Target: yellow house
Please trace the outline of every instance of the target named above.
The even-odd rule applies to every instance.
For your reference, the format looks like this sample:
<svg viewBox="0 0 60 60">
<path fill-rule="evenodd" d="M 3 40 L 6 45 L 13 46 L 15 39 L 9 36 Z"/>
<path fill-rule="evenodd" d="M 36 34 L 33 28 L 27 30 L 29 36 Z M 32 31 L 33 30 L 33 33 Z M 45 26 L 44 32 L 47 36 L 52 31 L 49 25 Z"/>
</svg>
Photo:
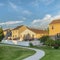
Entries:
<svg viewBox="0 0 60 60">
<path fill-rule="evenodd" d="M 49 25 L 49 36 L 52 36 L 56 38 L 59 36 L 60 36 L 60 19 L 56 19 L 58 20 L 53 20 Z"/>
<path fill-rule="evenodd" d="M 4 36 L 6 36 L 8 30 L 11 30 L 9 29 L 5 29 L 4 31 L 3 29 Z"/>
<path fill-rule="evenodd" d="M 23 25 L 17 27 L 13 29 L 12 30 L 12 40 L 20 40 L 20 41 L 24 40 L 28 40 L 37 39 L 45 35 L 48 35 L 47 31 L 40 30 L 36 29 L 29 28 Z"/>
<path fill-rule="evenodd" d="M 13 29 L 12 30 L 12 39 L 20 39 L 21 35 L 19 34 L 24 31 L 26 28 L 26 27 L 22 25 L 17 27 Z"/>
<path fill-rule="evenodd" d="M 5 29 L 7 30 L 3 30 L 4 36 L 5 36 L 4 39 L 11 39 L 11 34 L 12 34 L 10 29 Z"/>
</svg>

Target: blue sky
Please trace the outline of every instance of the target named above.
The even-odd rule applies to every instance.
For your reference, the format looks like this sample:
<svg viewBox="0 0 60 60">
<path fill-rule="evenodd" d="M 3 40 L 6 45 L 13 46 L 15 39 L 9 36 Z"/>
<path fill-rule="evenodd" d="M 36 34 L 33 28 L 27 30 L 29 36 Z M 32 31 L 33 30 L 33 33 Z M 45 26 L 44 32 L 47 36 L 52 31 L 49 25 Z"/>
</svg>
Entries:
<svg viewBox="0 0 60 60">
<path fill-rule="evenodd" d="M 48 25 L 53 19 L 60 18 L 60 0 L 0 0 L 0 25 L 4 28 L 10 28 L 15 27 L 19 25 L 25 25 L 38 28 L 41 28 L 41 25 L 44 29 L 44 27 L 48 26 Z"/>
</svg>

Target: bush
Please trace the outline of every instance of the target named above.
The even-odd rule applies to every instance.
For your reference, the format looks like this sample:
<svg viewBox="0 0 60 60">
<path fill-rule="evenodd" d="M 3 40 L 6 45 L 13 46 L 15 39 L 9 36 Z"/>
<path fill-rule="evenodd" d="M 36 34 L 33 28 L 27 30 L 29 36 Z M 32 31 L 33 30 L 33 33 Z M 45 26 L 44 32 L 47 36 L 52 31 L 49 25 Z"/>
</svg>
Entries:
<svg viewBox="0 0 60 60">
<path fill-rule="evenodd" d="M 55 45 L 55 41 L 49 38 L 45 43 L 45 45 L 50 46 L 54 46 Z"/>
<path fill-rule="evenodd" d="M 57 45 L 56 43 L 54 46 L 55 49 L 58 49 L 59 47 L 58 43 Z"/>
<path fill-rule="evenodd" d="M 59 48 L 60 44 L 60 40 L 55 40 L 55 43 L 54 48 L 57 49 Z"/>
<path fill-rule="evenodd" d="M 44 36 L 40 38 L 40 43 L 41 41 L 44 45 L 45 43 L 49 38 L 49 36 Z"/>
<path fill-rule="evenodd" d="M 34 45 L 31 43 L 29 43 L 30 47 L 32 47 Z"/>
<path fill-rule="evenodd" d="M 55 40 L 55 45 L 56 43 L 59 47 L 60 45 L 60 40 Z"/>
</svg>

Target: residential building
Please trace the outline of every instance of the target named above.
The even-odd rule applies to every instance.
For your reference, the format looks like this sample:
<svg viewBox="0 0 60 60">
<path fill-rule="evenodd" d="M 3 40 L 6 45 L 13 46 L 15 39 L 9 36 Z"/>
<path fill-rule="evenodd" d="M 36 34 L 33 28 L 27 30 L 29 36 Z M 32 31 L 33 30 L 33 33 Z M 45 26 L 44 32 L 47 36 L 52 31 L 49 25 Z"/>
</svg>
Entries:
<svg viewBox="0 0 60 60">
<path fill-rule="evenodd" d="M 60 19 L 55 19 L 57 20 L 53 20 L 49 25 L 49 36 L 50 36 L 54 39 L 60 39 Z"/>
<path fill-rule="evenodd" d="M 3 30 L 4 36 L 5 36 L 4 39 L 6 40 L 7 39 L 11 40 L 12 34 L 11 30 L 9 29 L 5 29 L 7 30 Z"/>
<path fill-rule="evenodd" d="M 35 29 L 29 28 L 23 25 L 17 27 L 13 29 L 12 30 L 12 40 L 21 40 L 19 41 L 25 40 L 29 40 L 38 39 L 43 36 L 46 35 L 48 35 L 48 32 L 47 31 Z"/>
</svg>

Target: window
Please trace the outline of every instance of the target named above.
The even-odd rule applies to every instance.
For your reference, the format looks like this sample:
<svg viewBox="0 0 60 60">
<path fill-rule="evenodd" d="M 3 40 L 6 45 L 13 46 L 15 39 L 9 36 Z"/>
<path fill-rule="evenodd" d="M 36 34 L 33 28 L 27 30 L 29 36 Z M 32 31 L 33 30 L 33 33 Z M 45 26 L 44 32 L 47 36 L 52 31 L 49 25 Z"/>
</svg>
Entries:
<svg viewBox="0 0 60 60">
<path fill-rule="evenodd" d="M 14 35 L 13 36 L 14 38 Z"/>
<path fill-rule="evenodd" d="M 60 33 L 59 34 L 58 32 L 57 37 L 60 38 Z"/>
<path fill-rule="evenodd" d="M 32 35 L 32 39 L 34 40 L 34 35 Z"/>
<path fill-rule="evenodd" d="M 54 29 L 53 25 L 52 27 L 52 31 Z"/>
<path fill-rule="evenodd" d="M 24 35 L 23 37 L 24 41 L 26 39 L 26 35 Z"/>
<path fill-rule="evenodd" d="M 32 38 L 34 38 L 34 35 L 32 35 Z"/>
</svg>

